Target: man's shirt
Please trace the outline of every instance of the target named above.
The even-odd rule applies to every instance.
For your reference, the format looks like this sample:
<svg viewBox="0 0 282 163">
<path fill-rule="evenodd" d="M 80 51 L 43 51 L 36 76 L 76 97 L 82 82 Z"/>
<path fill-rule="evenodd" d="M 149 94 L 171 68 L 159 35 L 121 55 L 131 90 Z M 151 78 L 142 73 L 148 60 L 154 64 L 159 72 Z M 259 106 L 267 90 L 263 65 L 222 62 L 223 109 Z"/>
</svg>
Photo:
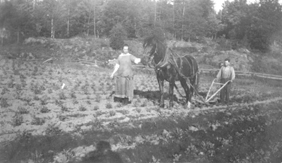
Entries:
<svg viewBox="0 0 282 163">
<path fill-rule="evenodd" d="M 229 66 L 222 66 L 217 75 L 217 79 L 219 79 L 220 81 L 221 78 L 233 80 L 235 79 L 235 72 L 233 67 Z"/>
</svg>

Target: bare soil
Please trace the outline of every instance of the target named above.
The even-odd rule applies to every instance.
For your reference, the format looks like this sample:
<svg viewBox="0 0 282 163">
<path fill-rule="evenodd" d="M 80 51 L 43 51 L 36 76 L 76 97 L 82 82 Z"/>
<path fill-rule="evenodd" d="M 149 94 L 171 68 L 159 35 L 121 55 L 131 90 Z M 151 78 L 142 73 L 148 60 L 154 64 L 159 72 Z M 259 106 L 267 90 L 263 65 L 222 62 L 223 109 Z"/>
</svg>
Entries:
<svg viewBox="0 0 282 163">
<path fill-rule="evenodd" d="M 204 105 L 195 103 L 191 110 L 182 105 L 183 100 L 175 90 L 174 108 L 168 108 L 168 95 L 165 93 L 166 103 L 166 108 L 158 108 L 159 95 L 157 82 L 154 73 L 147 73 L 143 70 L 136 69 L 135 82 L 136 86 L 134 98 L 131 104 L 125 105 L 121 103 L 114 102 L 110 95 L 114 89 L 114 81 L 109 78 L 112 69 L 79 64 L 74 62 L 54 63 L 42 63 L 42 61 L 22 61 L 10 59 L 6 62 L 5 71 L 1 72 L 0 91 L 1 95 L 0 108 L 0 162 L 7 163 L 56 163 L 79 162 L 89 153 L 96 150 L 96 144 L 102 140 L 108 141 L 111 145 L 112 150 L 120 155 L 123 161 L 128 163 L 137 162 L 195 162 L 200 163 L 219 162 L 278 162 L 282 160 L 281 122 L 282 90 L 279 83 L 262 81 L 251 78 L 237 78 L 233 84 L 231 102 L 229 106 L 217 104 L 213 105 Z M 214 76 L 202 74 L 199 91 L 205 93 L 208 89 Z M 168 84 L 166 83 L 164 92 L 168 92 Z M 182 92 L 181 86 L 177 83 Z"/>
</svg>

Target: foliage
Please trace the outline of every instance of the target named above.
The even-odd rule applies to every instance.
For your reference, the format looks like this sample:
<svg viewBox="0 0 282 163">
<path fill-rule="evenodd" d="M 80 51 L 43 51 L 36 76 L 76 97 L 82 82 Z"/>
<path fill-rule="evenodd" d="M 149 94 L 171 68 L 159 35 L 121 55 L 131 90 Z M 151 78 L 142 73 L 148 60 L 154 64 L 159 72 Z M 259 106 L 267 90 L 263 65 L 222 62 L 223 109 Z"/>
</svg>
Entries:
<svg viewBox="0 0 282 163">
<path fill-rule="evenodd" d="M 215 13 L 212 9 L 213 5 L 211 0 L 204 0 L 191 2 L 187 0 L 174 0 L 176 1 L 163 0 L 156 2 L 150 0 L 146 1 L 140 0 L 110 0 L 106 2 L 101 0 L 94 1 L 84 0 L 79 1 L 75 0 L 62 0 L 60 1 L 50 0 L 37 1 L 18 0 L 0 2 L 0 26 L 11 30 L 16 28 L 23 38 L 39 36 L 51 37 L 52 33 L 56 37 L 64 38 L 82 34 L 98 36 L 109 36 L 111 31 L 117 23 L 121 23 L 130 38 L 138 37 L 142 37 L 148 34 L 153 28 L 158 27 L 165 29 L 165 31 L 179 37 L 185 32 L 188 38 L 197 34 L 206 35 L 215 29 L 213 24 L 217 24 Z M 179 29 L 183 32 L 178 33 Z"/>
<path fill-rule="evenodd" d="M 278 33 L 279 33 L 281 25 L 282 15 L 281 6 L 277 0 L 268 0 L 270 1 L 260 0 L 258 3 L 248 4 L 246 0 L 236 0 L 232 2 L 226 1 L 224 7 L 220 15 L 222 23 L 226 26 L 218 33 L 223 34 L 229 39 L 238 40 L 245 43 L 245 45 L 253 49 L 263 50 L 268 50 L 270 44 L 274 41 L 273 36 Z"/>
<path fill-rule="evenodd" d="M 125 38 L 126 38 L 126 32 L 121 24 L 117 24 L 117 25 L 113 27 L 113 28 L 110 32 L 110 46 L 114 49 L 121 49 L 123 47 Z"/>
<path fill-rule="evenodd" d="M 129 38 L 141 38 L 151 33 L 156 28 L 162 28 L 167 38 L 171 38 L 188 41 L 192 40 L 199 41 L 203 37 L 219 37 L 223 36 L 228 39 L 233 40 L 236 44 L 231 48 L 236 48 L 238 44 L 246 46 L 249 48 L 261 50 L 268 50 L 269 46 L 276 40 L 280 40 L 282 34 L 280 31 L 282 16 L 281 6 L 278 0 L 262 0 L 250 4 L 245 0 L 226 1 L 223 6 L 222 12 L 216 13 L 213 8 L 214 5 L 212 0 L 161 0 L 157 1 L 149 0 L 109 0 L 105 1 L 101 0 L 59 0 L 44 0 L 40 1 L 22 0 L 13 0 L 9 1 L 0 1 L 0 32 L 5 28 L 9 34 L 2 39 L 9 43 L 18 42 L 30 37 L 47 37 L 66 38 L 79 35 L 82 36 L 107 37 L 111 35 L 113 29 L 121 25 Z"/>
</svg>

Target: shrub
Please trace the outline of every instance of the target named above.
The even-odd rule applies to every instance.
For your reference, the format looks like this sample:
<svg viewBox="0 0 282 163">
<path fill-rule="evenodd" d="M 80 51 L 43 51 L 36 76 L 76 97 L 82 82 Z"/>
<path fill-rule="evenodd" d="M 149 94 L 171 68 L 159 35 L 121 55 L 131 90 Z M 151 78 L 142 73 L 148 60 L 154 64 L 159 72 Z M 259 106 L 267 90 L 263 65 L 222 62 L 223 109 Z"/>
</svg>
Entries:
<svg viewBox="0 0 282 163">
<path fill-rule="evenodd" d="M 7 108 L 9 106 L 8 102 L 6 98 L 2 98 L 0 101 L 0 104 L 1 108 Z"/>
<path fill-rule="evenodd" d="M 64 121 L 68 118 L 67 117 L 63 115 L 59 115 L 58 118 L 60 121 Z"/>
<path fill-rule="evenodd" d="M 61 100 L 65 100 L 67 98 L 65 94 L 62 92 L 59 93 L 59 97 Z"/>
<path fill-rule="evenodd" d="M 50 94 L 54 92 L 53 91 L 52 89 L 48 89 L 48 93 Z"/>
<path fill-rule="evenodd" d="M 74 91 L 73 90 L 70 94 L 71 98 L 75 98 L 74 99 L 76 98 L 76 95 Z"/>
<path fill-rule="evenodd" d="M 79 111 L 86 111 L 87 109 L 83 106 L 82 105 L 79 107 Z"/>
<path fill-rule="evenodd" d="M 110 111 L 109 114 L 110 118 L 111 117 L 116 115 L 116 112 L 114 111 Z"/>
<path fill-rule="evenodd" d="M 78 104 L 78 102 L 75 98 L 73 101 L 74 106 L 76 104 Z"/>
<path fill-rule="evenodd" d="M 111 103 L 107 103 L 106 106 L 107 109 L 111 109 L 112 108 L 112 104 Z"/>
<path fill-rule="evenodd" d="M 15 126 L 20 126 L 23 122 L 23 117 L 19 114 L 21 113 L 16 113 L 14 117 L 13 116 L 12 124 L 15 128 Z"/>
<path fill-rule="evenodd" d="M 99 106 L 97 105 L 95 105 L 94 108 L 94 110 L 99 110 Z"/>
<path fill-rule="evenodd" d="M 96 100 L 94 101 L 99 103 L 101 100 L 101 96 L 98 94 L 97 94 L 95 99 Z"/>
<path fill-rule="evenodd" d="M 45 120 L 38 117 L 36 117 L 34 116 L 32 121 L 31 124 L 34 125 L 43 125 L 45 122 Z"/>
<path fill-rule="evenodd" d="M 35 97 L 34 95 L 34 100 L 37 101 L 41 100 L 40 99 L 37 95 Z M 28 103 L 29 103 L 29 102 L 28 101 Z"/>
<path fill-rule="evenodd" d="M 19 107 L 18 108 L 18 112 L 21 114 L 28 114 L 29 112 L 27 109 L 21 106 Z"/>
<path fill-rule="evenodd" d="M 139 113 L 141 112 L 141 109 L 140 108 L 136 108 L 135 111 Z"/>
<path fill-rule="evenodd" d="M 68 112 L 69 110 L 69 108 L 65 106 L 61 105 L 61 110 L 64 112 Z"/>
<path fill-rule="evenodd" d="M 40 111 L 42 113 L 47 113 L 51 111 L 45 106 L 43 106 Z"/>
<path fill-rule="evenodd" d="M 121 49 L 123 47 L 125 38 L 126 38 L 127 34 L 123 26 L 119 23 L 118 24 L 114 26 L 110 32 L 110 47 L 116 50 L 119 49 Z"/>
</svg>

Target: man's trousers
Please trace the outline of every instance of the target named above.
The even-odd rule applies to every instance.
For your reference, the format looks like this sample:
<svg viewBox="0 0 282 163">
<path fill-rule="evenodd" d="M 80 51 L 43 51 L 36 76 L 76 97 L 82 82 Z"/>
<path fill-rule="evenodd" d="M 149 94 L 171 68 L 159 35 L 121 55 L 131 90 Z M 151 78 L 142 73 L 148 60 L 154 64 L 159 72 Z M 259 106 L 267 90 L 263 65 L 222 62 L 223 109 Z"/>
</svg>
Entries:
<svg viewBox="0 0 282 163">
<path fill-rule="evenodd" d="M 220 92 L 220 103 L 227 103 L 228 105 L 229 101 L 229 97 L 231 88 L 231 82 L 227 83 L 229 84 L 226 84 L 224 88 L 222 88 L 222 90 Z M 222 84 L 224 84 L 231 79 L 226 79 L 222 78 L 221 81 Z"/>
</svg>

